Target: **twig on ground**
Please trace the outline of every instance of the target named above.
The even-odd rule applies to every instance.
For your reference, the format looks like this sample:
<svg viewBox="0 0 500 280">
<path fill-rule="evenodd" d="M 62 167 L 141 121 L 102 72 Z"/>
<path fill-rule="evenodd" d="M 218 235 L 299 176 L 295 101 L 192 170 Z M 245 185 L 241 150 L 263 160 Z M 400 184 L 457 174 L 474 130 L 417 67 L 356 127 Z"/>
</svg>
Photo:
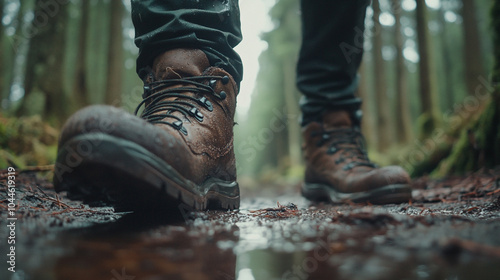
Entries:
<svg viewBox="0 0 500 280">
<path fill-rule="evenodd" d="M 283 205 L 278 202 L 277 203 L 278 208 L 268 208 L 257 210 L 251 210 L 250 213 L 254 213 L 254 216 L 258 216 L 262 217 L 273 218 L 279 217 L 281 218 L 295 216 L 299 213 L 298 209 L 296 205 L 292 203 L 288 203 L 287 205 Z"/>
<path fill-rule="evenodd" d="M 56 165 L 47 165 L 43 166 L 30 166 L 23 169 L 18 172 L 20 173 L 39 172 L 50 171 L 54 171 L 54 166 Z"/>
</svg>

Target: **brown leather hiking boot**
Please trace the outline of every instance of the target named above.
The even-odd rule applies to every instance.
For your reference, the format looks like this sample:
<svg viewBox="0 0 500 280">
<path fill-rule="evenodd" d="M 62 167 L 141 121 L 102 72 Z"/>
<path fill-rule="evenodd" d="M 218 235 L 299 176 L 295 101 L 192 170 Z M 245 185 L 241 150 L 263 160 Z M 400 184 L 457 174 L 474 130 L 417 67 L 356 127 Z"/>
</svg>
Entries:
<svg viewBox="0 0 500 280">
<path fill-rule="evenodd" d="M 54 183 L 56 191 L 68 191 L 69 196 L 89 203 L 102 202 L 126 209 L 145 210 L 149 208 L 185 206 L 200 210 L 211 208 L 234 209 L 239 207 L 239 188 L 236 182 L 236 172 L 233 145 L 233 131 L 237 86 L 230 74 L 220 68 L 210 67 L 208 59 L 201 50 L 177 49 L 166 52 L 155 59 L 152 70 L 145 82 L 143 100 L 136 110 L 136 114 L 144 106 L 140 117 L 134 116 L 122 110 L 108 106 L 91 106 L 77 112 L 65 124 L 60 138 Z"/>
<path fill-rule="evenodd" d="M 407 173 L 399 166 L 391 166 L 379 168 L 369 161 L 364 147 L 363 138 L 359 129 L 359 125 L 353 123 L 353 118 L 347 111 L 335 111 L 325 113 L 322 118 L 322 122 L 312 122 L 303 127 L 304 143 L 303 147 L 306 163 L 305 183 L 302 188 L 302 194 L 307 198 L 313 201 L 327 201 L 332 203 L 363 202 L 369 202 L 375 204 L 383 204 L 408 202 L 411 197 L 410 179 Z"/>
</svg>

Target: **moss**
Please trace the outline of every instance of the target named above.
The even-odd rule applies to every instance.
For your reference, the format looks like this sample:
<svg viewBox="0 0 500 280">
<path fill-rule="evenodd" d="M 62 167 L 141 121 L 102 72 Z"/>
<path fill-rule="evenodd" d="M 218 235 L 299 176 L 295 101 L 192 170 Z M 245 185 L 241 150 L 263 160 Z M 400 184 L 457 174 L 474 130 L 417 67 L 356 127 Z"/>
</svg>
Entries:
<svg viewBox="0 0 500 280">
<path fill-rule="evenodd" d="M 461 173 L 468 169 L 472 169 L 473 161 L 471 158 L 474 158 L 473 150 L 467 136 L 467 133 L 464 129 L 461 136 L 453 146 L 450 155 L 440 163 L 436 169 L 430 174 L 435 177 L 441 177 L 447 175 L 451 173 Z"/>
<path fill-rule="evenodd" d="M 8 166 L 14 166 L 18 168 L 23 168 L 28 165 L 36 166 L 37 165 L 46 165 L 54 163 L 56 154 L 56 149 L 58 131 L 42 121 L 39 116 L 15 118 L 4 118 L 0 116 L 0 144 L 1 152 L 0 168 L 4 168 Z"/>
<path fill-rule="evenodd" d="M 492 80 L 494 84 L 500 83 L 500 1 L 493 1 L 493 5 L 491 9 L 491 15 L 492 23 L 491 23 L 493 31 L 493 48 L 495 60 L 494 67 L 492 75 Z M 497 91 L 497 95 L 500 95 L 500 91 Z"/>
<path fill-rule="evenodd" d="M 18 169 L 23 169 L 27 166 L 26 165 L 23 159 L 17 156 L 6 150 L 0 150 L 0 169 L 5 169 L 9 167 L 10 166 L 15 167 Z"/>
<path fill-rule="evenodd" d="M 452 149 L 452 144 L 445 142 L 447 143 L 440 143 L 432 153 L 421 162 L 417 165 L 415 165 L 411 173 L 410 172 L 411 177 L 417 177 L 425 175 L 430 173 L 431 177 L 437 177 L 436 173 L 430 171 L 436 170 L 440 164 L 442 159 L 447 157 L 450 153 Z"/>
<path fill-rule="evenodd" d="M 435 129 L 435 124 L 434 120 L 431 115 L 432 114 L 426 113 L 424 113 L 417 118 L 416 122 L 417 130 L 417 134 L 419 138 L 421 140 L 429 137 L 434 129 Z"/>
<path fill-rule="evenodd" d="M 463 129 L 459 138 L 454 145 L 449 157 L 445 159 L 433 173 L 434 175 L 443 176 L 450 174 L 463 174 L 484 167 L 490 168 L 500 164 L 500 149 L 498 148 L 500 141 L 500 123 L 499 119 L 500 113 L 498 108 L 495 102 L 491 101 L 481 115 L 468 126 Z"/>
</svg>

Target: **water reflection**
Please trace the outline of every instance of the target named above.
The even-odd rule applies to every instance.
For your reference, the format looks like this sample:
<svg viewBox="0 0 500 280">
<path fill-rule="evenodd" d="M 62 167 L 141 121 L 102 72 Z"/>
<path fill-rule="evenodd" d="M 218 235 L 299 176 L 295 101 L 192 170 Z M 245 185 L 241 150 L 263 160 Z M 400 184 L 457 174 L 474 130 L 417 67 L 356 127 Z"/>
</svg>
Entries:
<svg viewBox="0 0 500 280">
<path fill-rule="evenodd" d="M 61 279 L 229 279 L 281 279 L 287 275 L 296 275 L 303 272 L 303 262 L 307 257 L 307 250 L 311 251 L 316 245 L 313 241 L 304 241 L 305 231 L 302 236 L 297 236 L 302 226 L 299 218 L 280 221 L 271 221 L 254 217 L 249 210 L 257 205 L 243 204 L 242 210 L 237 212 L 220 212 L 198 213 L 195 219 L 186 223 L 181 219 L 159 221 L 155 218 L 138 215 L 126 215 L 115 222 L 79 229 L 65 231 L 59 234 L 59 240 L 65 249 L 65 253 L 55 259 L 53 273 L 47 274 L 45 268 L 40 269 L 48 278 Z M 268 208 L 274 205 L 265 203 Z M 294 234 L 288 229 L 293 229 Z"/>
<path fill-rule="evenodd" d="M 103 236 L 95 232 L 102 232 L 103 228 L 99 227 L 80 235 L 73 233 L 65 237 L 67 245 L 71 244 L 72 248 L 70 253 L 59 258 L 55 265 L 55 273 L 56 279 L 177 279 L 231 279 L 235 279 L 235 272 L 236 256 L 230 248 L 220 249 L 217 245 L 219 241 L 232 242 L 238 242 L 238 236 L 234 233 L 238 231 L 237 226 L 230 226 L 212 231 L 206 231 L 194 232 L 192 228 L 181 223 L 170 225 L 147 225 L 151 227 L 146 230 L 144 224 L 131 224 L 128 229 L 119 223 L 114 229 L 107 225 L 108 233 Z M 137 230 L 138 226 L 142 230 Z"/>
<path fill-rule="evenodd" d="M 336 208 L 321 206 L 310 208 L 302 201 L 288 200 L 296 204 L 302 211 L 300 215 L 283 219 L 255 216 L 250 210 L 272 207 L 275 201 L 260 199 L 243 201 L 241 211 L 196 213 L 187 223 L 182 219 L 159 220 L 157 216 L 127 215 L 113 222 L 50 233 L 43 243 L 37 245 L 28 259 L 20 258 L 22 263 L 38 269 L 30 269 L 28 276 L 34 279 L 113 279 L 117 280 L 150 279 L 237 279 L 241 280 L 306 279 L 444 279 L 446 275 L 454 275 L 458 273 L 472 273 L 485 276 L 500 274 L 500 267 L 491 260 L 465 254 L 457 255 L 457 262 L 469 266 L 450 264 L 449 257 L 443 256 L 436 242 L 437 237 L 453 236 L 458 224 L 455 220 L 444 217 L 431 228 L 423 219 L 414 219 L 406 215 L 395 214 L 401 206 L 378 207 Z M 461 226 L 471 229 L 466 232 L 484 232 L 488 237 L 495 229 L 489 224 L 460 219 Z M 336 223 L 332 219 L 332 213 L 336 213 Z M 464 262 L 463 256 L 468 256 L 470 261 Z M 38 260 L 39 265 L 34 265 L 34 260 Z"/>
</svg>

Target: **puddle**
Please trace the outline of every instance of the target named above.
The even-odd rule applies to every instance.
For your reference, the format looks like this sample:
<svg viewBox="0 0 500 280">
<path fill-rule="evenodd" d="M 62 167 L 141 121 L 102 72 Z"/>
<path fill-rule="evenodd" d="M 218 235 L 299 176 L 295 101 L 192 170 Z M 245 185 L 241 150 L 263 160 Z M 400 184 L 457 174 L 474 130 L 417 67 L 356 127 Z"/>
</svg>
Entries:
<svg viewBox="0 0 500 280">
<path fill-rule="evenodd" d="M 169 221 L 156 216 L 116 213 L 110 208 L 85 208 L 78 203 L 64 200 L 64 207 L 55 200 L 43 200 L 43 194 L 56 196 L 49 187 L 41 194 L 27 187 L 18 194 L 26 202 L 18 210 L 22 216 L 17 233 L 17 271 L 14 275 L 2 267 L 0 279 L 184 279 L 458 279 L 497 279 L 500 272 L 500 202 L 495 196 L 485 196 L 474 200 L 431 203 L 424 200 L 409 204 L 378 206 L 366 205 L 313 205 L 296 193 L 275 197 L 243 198 L 239 212 L 212 211 L 196 213 L 188 220 Z M 283 205 L 293 203 L 298 211 L 276 215 L 271 208 L 279 208 L 277 201 Z M 1 242 L 0 249 L 4 252 L 6 242 Z M 0 232 L 4 237 L 5 230 L 3 225 Z"/>
</svg>

